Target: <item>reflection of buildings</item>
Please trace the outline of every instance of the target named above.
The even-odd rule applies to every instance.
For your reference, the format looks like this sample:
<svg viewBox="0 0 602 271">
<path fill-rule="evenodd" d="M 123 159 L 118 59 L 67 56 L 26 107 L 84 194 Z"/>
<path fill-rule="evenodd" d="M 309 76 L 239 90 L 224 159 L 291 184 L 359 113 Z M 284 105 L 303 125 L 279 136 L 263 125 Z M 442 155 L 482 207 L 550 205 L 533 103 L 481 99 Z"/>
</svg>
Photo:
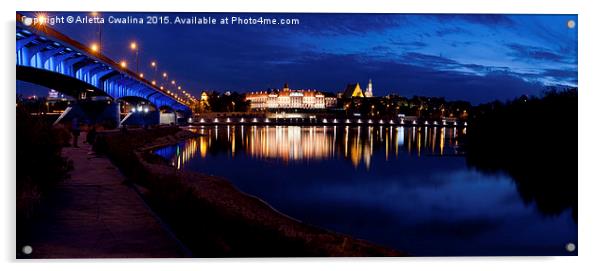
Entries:
<svg viewBox="0 0 602 271">
<path fill-rule="evenodd" d="M 261 158 L 280 159 L 285 161 L 294 160 L 321 160 L 332 156 L 334 148 L 332 138 L 332 134 L 326 132 L 326 127 L 306 127 L 292 126 L 286 127 L 278 126 L 273 128 L 264 128 L 252 127 L 245 140 L 246 144 L 245 151 L 255 157 Z"/>
<path fill-rule="evenodd" d="M 466 128 L 461 129 L 441 127 L 387 127 L 317 126 L 305 127 L 293 126 L 206 126 L 198 129 L 198 132 L 205 135 L 197 138 L 188 140 L 182 145 L 175 147 L 169 152 L 165 149 L 158 153 L 163 156 L 171 158 L 173 167 L 180 168 L 196 157 L 203 159 L 207 158 L 208 153 L 227 153 L 233 157 L 241 154 L 252 157 L 259 159 L 277 159 L 285 162 L 294 161 L 305 161 L 335 159 L 339 157 L 345 157 L 356 168 L 362 164 L 369 170 L 374 160 L 376 155 L 384 155 L 384 161 L 399 159 L 403 154 L 412 156 L 456 154 L 458 143 L 457 136 L 466 134 Z"/>
<path fill-rule="evenodd" d="M 245 98 L 251 102 L 251 109 L 322 109 L 335 107 L 337 102 L 335 97 L 329 97 L 319 91 L 313 90 L 291 90 L 286 83 L 282 89 L 269 92 L 265 91 L 248 93 Z"/>
</svg>

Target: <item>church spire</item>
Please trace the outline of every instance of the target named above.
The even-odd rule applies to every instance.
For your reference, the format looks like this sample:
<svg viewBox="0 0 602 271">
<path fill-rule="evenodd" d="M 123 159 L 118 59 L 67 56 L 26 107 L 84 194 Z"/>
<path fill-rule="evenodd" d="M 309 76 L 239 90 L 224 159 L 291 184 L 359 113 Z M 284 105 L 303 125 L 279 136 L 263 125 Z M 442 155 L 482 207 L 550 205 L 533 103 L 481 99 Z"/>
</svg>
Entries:
<svg viewBox="0 0 602 271">
<path fill-rule="evenodd" d="M 370 78 L 365 92 L 365 97 L 373 97 L 372 82 Z"/>
</svg>

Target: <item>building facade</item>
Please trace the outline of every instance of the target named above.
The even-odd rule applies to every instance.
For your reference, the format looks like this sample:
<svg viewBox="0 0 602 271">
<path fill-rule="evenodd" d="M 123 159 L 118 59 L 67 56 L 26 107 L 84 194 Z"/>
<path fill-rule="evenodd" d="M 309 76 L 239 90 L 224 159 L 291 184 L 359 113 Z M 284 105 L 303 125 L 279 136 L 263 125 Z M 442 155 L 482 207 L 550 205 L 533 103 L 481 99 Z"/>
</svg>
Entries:
<svg viewBox="0 0 602 271">
<path fill-rule="evenodd" d="M 370 78 L 365 91 L 362 89 L 359 83 L 352 84 L 348 84 L 344 90 L 339 94 L 341 99 L 342 98 L 369 98 L 374 97 L 373 90 L 372 82 Z"/>
<path fill-rule="evenodd" d="M 246 100 L 250 101 L 251 105 L 251 109 L 323 109 L 336 107 L 337 101 L 336 97 L 328 97 L 322 93 L 316 90 L 291 90 L 286 83 L 281 90 L 253 92 L 246 94 Z"/>
</svg>

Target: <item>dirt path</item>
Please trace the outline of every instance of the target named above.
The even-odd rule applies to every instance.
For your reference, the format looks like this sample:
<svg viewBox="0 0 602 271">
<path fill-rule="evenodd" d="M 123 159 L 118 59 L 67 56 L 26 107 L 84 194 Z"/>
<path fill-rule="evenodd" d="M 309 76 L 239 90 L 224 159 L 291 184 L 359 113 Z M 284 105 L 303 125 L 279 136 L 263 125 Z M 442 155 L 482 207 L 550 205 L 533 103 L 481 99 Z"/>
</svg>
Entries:
<svg viewBox="0 0 602 271">
<path fill-rule="evenodd" d="M 58 188 L 41 211 L 42 213 L 30 230 L 30 240 L 22 240 L 32 247 L 33 252 L 24 258 L 85 258 L 160 257 L 186 257 L 185 249 L 161 223 L 145 204 L 134 189 L 124 184 L 125 178 L 120 172 L 107 158 L 93 155 L 90 145 L 82 143 L 86 133 L 81 133 L 79 148 L 68 147 L 63 149 L 63 155 L 73 161 L 74 169 L 70 172 L 71 178 L 60 184 Z"/>
</svg>

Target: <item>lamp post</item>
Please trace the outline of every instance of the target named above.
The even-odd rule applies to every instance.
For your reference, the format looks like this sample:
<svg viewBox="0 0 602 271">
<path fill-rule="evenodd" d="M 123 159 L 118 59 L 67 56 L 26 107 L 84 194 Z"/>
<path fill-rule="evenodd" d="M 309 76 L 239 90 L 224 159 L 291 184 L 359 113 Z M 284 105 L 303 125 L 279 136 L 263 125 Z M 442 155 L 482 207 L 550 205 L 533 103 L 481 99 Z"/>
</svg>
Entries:
<svg viewBox="0 0 602 271">
<path fill-rule="evenodd" d="M 168 74 L 165 72 L 164 71 L 162 75 L 163 81 L 164 82 L 162 83 L 167 84 Z"/>
<path fill-rule="evenodd" d="M 139 71 L 139 48 L 136 42 L 131 42 L 130 44 L 130 48 L 135 51 L 135 56 L 136 56 L 135 60 L 136 64 L 136 73 L 140 72 Z"/>
<path fill-rule="evenodd" d="M 156 61 L 152 61 L 151 64 L 151 66 L 154 70 L 154 74 L 153 78 L 156 79 L 157 75 L 157 67 L 158 69 Z"/>
<path fill-rule="evenodd" d="M 98 41 L 97 50 L 93 50 L 94 52 L 98 52 L 100 55 L 102 52 L 102 25 L 104 25 L 99 23 L 98 26 L 98 31 L 97 29 L 98 37 Z M 93 12 L 90 14 L 94 17 L 100 16 L 99 15 L 99 13 L 97 12 Z"/>
</svg>

